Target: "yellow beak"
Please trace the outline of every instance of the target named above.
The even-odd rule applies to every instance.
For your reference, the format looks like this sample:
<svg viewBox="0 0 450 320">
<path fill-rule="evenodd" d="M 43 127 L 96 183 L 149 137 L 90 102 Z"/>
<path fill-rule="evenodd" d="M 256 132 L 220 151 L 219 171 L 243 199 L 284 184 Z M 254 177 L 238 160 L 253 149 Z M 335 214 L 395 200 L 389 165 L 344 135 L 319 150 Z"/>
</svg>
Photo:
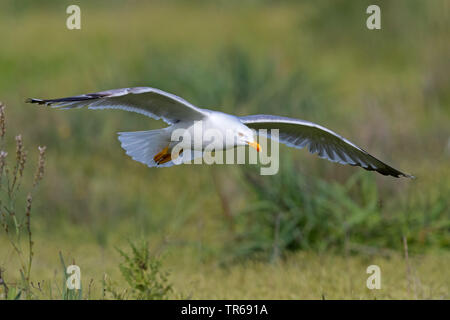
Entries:
<svg viewBox="0 0 450 320">
<path fill-rule="evenodd" d="M 261 148 L 259 144 L 256 142 L 247 142 L 247 144 L 257 150 L 257 152 L 260 152 Z"/>
</svg>

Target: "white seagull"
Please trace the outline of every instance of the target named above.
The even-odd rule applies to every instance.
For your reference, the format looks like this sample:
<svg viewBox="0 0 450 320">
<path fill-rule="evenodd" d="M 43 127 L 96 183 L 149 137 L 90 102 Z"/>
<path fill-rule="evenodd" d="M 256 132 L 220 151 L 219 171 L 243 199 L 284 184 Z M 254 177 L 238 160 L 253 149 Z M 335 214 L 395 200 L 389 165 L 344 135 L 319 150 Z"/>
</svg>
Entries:
<svg viewBox="0 0 450 320">
<path fill-rule="evenodd" d="M 196 122 L 201 121 L 203 129 L 211 129 L 218 130 L 225 138 L 227 130 L 231 130 L 235 138 L 232 144 L 223 140 L 216 150 L 248 145 L 259 151 L 260 147 L 254 136 L 254 130 L 267 129 L 269 139 L 271 129 L 279 129 L 279 142 L 291 147 L 298 148 L 308 147 L 310 152 L 330 161 L 357 166 L 389 176 L 415 178 L 410 175 L 402 172 L 382 162 L 345 138 L 326 128 L 308 121 L 292 118 L 270 115 L 253 115 L 240 117 L 220 112 L 197 107 L 178 96 L 150 87 L 132 87 L 105 91 L 64 98 L 43 100 L 39 99 L 27 99 L 26 102 L 41 104 L 63 109 L 81 108 L 86 106 L 90 109 L 118 109 L 138 113 L 154 119 L 162 119 L 170 126 L 157 130 L 119 133 L 119 139 L 123 148 L 130 157 L 150 167 L 165 167 L 174 165 L 171 153 L 174 143 L 171 139 L 172 132 L 177 129 L 183 129 L 192 131 Z M 193 143 L 188 145 L 200 146 L 201 150 L 192 149 L 193 153 L 204 150 L 209 142 L 201 140 L 200 144 Z"/>
</svg>

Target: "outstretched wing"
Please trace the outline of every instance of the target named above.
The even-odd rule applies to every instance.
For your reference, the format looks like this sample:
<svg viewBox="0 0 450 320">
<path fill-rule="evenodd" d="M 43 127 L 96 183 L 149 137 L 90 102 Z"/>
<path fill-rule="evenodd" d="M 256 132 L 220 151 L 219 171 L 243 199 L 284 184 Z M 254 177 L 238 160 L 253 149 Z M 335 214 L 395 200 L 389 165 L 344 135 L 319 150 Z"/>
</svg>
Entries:
<svg viewBox="0 0 450 320">
<path fill-rule="evenodd" d="M 27 99 L 27 102 L 32 103 L 43 104 L 57 108 L 66 109 L 79 108 L 87 106 L 90 109 L 119 109 L 127 111 L 139 113 L 155 119 L 162 119 L 169 124 L 189 120 L 191 121 L 200 120 L 206 115 L 206 111 L 193 105 L 185 100 L 177 96 L 158 89 L 147 87 L 128 88 L 116 89 L 94 93 L 86 94 L 64 98 L 44 100 L 38 99 Z"/>
<path fill-rule="evenodd" d="M 250 128 L 257 130 L 260 129 L 268 129 L 267 135 L 270 137 L 270 129 L 279 129 L 279 141 L 284 144 L 291 147 L 300 148 L 307 147 L 312 154 L 317 153 L 319 157 L 343 164 L 347 164 L 355 166 L 359 166 L 367 170 L 376 171 L 384 175 L 388 175 L 396 177 L 402 177 L 415 178 L 412 176 L 401 172 L 382 162 L 351 142 L 332 131 L 326 128 L 311 122 L 292 118 L 283 117 L 268 115 L 253 115 L 249 116 L 240 117 L 241 122 Z"/>
</svg>

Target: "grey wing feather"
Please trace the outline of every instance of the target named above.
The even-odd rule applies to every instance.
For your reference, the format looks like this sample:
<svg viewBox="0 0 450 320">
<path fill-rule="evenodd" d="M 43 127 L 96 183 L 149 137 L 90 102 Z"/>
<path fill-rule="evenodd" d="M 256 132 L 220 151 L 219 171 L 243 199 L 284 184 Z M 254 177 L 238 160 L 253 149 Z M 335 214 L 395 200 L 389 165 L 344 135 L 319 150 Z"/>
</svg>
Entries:
<svg viewBox="0 0 450 320">
<path fill-rule="evenodd" d="M 376 171 L 384 175 L 388 175 L 396 177 L 402 177 L 415 178 L 412 176 L 404 173 L 397 170 L 377 159 L 362 149 L 346 139 L 332 131 L 326 128 L 311 122 L 297 119 L 270 115 L 252 115 L 248 116 L 240 117 L 241 122 L 250 128 L 257 130 L 260 129 L 279 129 L 279 141 L 284 144 L 291 147 L 300 148 L 307 147 L 312 154 L 317 153 L 319 157 L 343 164 L 347 164 L 355 166 L 359 166 L 367 170 Z M 268 135 L 270 138 L 270 131 L 268 131 Z"/>
<path fill-rule="evenodd" d="M 167 123 L 172 124 L 182 120 L 201 120 L 206 115 L 206 111 L 193 105 L 185 100 L 177 96 L 158 89 L 147 87 L 128 88 L 116 89 L 105 91 L 64 98 L 43 100 L 39 99 L 27 99 L 27 102 L 47 105 L 56 108 L 66 109 L 79 108 L 87 106 L 90 109 L 119 109 L 127 111 L 139 113 L 155 119 L 162 119 Z"/>
</svg>

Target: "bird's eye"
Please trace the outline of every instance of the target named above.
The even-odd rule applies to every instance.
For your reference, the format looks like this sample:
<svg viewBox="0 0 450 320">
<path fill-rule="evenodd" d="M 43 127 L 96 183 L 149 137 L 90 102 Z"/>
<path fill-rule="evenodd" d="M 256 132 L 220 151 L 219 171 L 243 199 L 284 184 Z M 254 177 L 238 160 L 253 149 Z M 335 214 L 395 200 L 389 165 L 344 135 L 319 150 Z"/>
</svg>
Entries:
<svg viewBox="0 0 450 320">
<path fill-rule="evenodd" d="M 244 135 L 243 133 L 239 132 L 238 131 L 238 135 L 241 137 L 245 136 Z"/>
</svg>

